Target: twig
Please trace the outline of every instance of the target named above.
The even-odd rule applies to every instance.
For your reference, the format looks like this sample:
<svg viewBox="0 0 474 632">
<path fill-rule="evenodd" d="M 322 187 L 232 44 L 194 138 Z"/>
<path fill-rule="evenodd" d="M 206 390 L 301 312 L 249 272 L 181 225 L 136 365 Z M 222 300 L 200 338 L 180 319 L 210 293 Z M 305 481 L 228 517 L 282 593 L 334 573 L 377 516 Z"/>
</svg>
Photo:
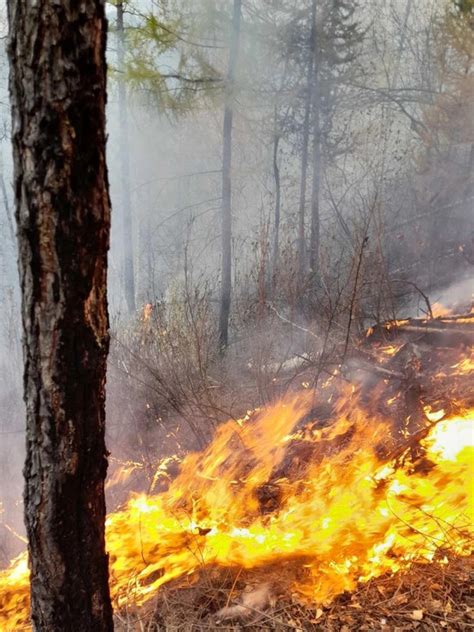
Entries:
<svg viewBox="0 0 474 632">
<path fill-rule="evenodd" d="M 319 340 L 318 336 L 313 332 L 307 328 L 303 327 L 281 315 L 273 305 L 269 302 L 267 302 L 268 307 L 276 314 L 279 319 L 286 323 L 303 332 L 308 334 L 314 338 Z"/>
</svg>

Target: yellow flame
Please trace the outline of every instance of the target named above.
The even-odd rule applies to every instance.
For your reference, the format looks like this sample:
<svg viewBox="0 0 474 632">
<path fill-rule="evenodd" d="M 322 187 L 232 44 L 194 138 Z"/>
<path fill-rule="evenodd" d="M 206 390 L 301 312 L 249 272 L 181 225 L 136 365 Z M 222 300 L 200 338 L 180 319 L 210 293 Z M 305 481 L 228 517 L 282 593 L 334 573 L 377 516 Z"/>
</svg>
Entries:
<svg viewBox="0 0 474 632">
<path fill-rule="evenodd" d="M 436 302 L 431 305 L 431 311 L 434 318 L 440 318 L 452 315 L 453 311 L 452 309 L 446 306 L 439 302 Z"/>
<path fill-rule="evenodd" d="M 461 374 L 468 374 L 474 371 L 474 354 L 469 355 L 471 356 L 465 358 L 456 364 L 450 367 L 456 369 L 456 373 Z"/>
<path fill-rule="evenodd" d="M 152 597 L 162 585 L 176 578 L 190 575 L 206 565 L 253 568 L 273 562 L 300 559 L 306 572 L 293 588 L 303 598 L 323 603 L 360 582 L 404 567 L 413 560 L 431 560 L 439 549 L 448 548 L 462 555 L 471 551 L 473 513 L 474 409 L 435 424 L 421 443 L 431 467 L 419 469 L 410 457 L 382 463 L 374 447 L 383 443 L 387 425 L 367 416 L 350 392 L 337 422 L 305 441 L 315 450 L 308 463 L 302 463 L 301 475 L 272 478 L 275 466 L 283 465 L 287 456 L 288 437 L 297 421 L 303 419 L 313 402 L 311 393 L 304 391 L 261 412 L 242 426 L 230 421 L 219 428 L 211 445 L 205 451 L 185 457 L 180 473 L 166 492 L 151 496 L 133 495 L 123 509 L 108 516 L 106 525 L 107 547 L 110 554 L 111 588 L 116 608 L 131 600 L 139 606 Z M 0 629 L 17 630 L 28 623 L 28 569 L 24 553 L 0 574 Z M 260 493 L 270 479 L 278 507 L 269 513 L 263 512 Z"/>
<path fill-rule="evenodd" d="M 445 415 L 446 414 L 444 409 L 433 411 L 430 406 L 426 405 L 425 407 L 424 405 L 424 411 L 427 419 L 432 422 L 437 422 L 441 420 Z"/>
<path fill-rule="evenodd" d="M 383 353 L 388 356 L 393 356 L 397 354 L 400 349 L 402 345 L 402 343 L 395 345 L 389 345 L 381 347 L 379 347 L 379 350 Z"/>
</svg>

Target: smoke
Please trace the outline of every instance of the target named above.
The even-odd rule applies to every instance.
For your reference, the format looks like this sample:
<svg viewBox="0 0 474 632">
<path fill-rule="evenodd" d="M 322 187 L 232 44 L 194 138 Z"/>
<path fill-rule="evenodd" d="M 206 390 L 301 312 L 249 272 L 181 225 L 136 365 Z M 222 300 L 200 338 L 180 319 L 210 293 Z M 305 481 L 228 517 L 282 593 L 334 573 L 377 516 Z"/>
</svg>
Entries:
<svg viewBox="0 0 474 632">
<path fill-rule="evenodd" d="M 469 302 L 473 290 L 469 265 L 459 248 L 471 225 L 469 192 L 460 176 L 467 144 L 460 141 L 457 129 L 450 155 L 439 153 L 439 164 L 427 148 L 426 126 L 435 119 L 437 100 L 426 101 L 440 90 L 439 37 L 435 27 L 442 19 L 445 5 L 434 0 L 412 3 L 408 13 L 406 0 L 371 0 L 356 8 L 356 18 L 365 34 L 353 63 L 339 66 L 322 104 L 324 149 L 320 200 L 321 259 L 316 281 L 317 297 L 302 315 L 297 309 L 300 298 L 296 284 L 298 224 L 306 74 L 303 64 L 309 22 L 300 19 L 290 28 L 281 28 L 294 14 L 266 0 L 250 3 L 243 15 L 240 54 L 233 96 L 234 117 L 232 183 L 233 259 L 233 339 L 225 362 L 218 359 L 211 344 L 220 291 L 220 217 L 222 186 L 222 128 L 224 89 L 218 80 L 207 87 L 173 78 L 164 82 L 158 99 L 151 82 L 137 75 L 137 56 L 144 63 L 155 50 L 153 42 L 144 43 L 133 30 L 150 10 L 165 21 L 178 7 L 186 19 L 172 23 L 179 37 L 173 49 L 162 51 L 156 64 L 164 75 L 181 73 L 191 80 L 202 70 L 196 58 L 205 59 L 206 76 L 222 78 L 227 68 L 231 2 L 212 3 L 206 0 L 157 3 L 143 0 L 136 5 L 140 11 L 126 13 L 127 59 L 136 73 L 129 73 L 126 98 L 127 130 L 120 119 L 118 49 L 114 6 L 107 7 L 111 28 L 109 39 L 108 161 L 112 206 L 112 233 L 109 263 L 109 301 L 115 351 L 129 329 L 137 329 L 144 304 L 150 303 L 179 320 L 191 302 L 199 313 L 206 295 L 207 323 L 199 334 L 205 342 L 208 375 L 202 376 L 194 342 L 188 344 L 189 362 L 170 356 L 165 370 L 169 384 L 181 384 L 180 375 L 188 375 L 194 400 L 185 404 L 186 414 L 166 407 L 161 398 L 152 407 L 153 377 L 141 366 L 138 377 L 145 384 L 127 391 L 112 370 L 108 390 L 109 445 L 116 456 L 125 442 L 119 429 L 127 425 L 129 437 L 141 423 L 163 450 L 174 451 L 169 429 L 189 428 L 187 418 L 212 416 L 216 424 L 227 414 L 239 416 L 248 407 L 268 400 L 308 363 L 333 360 L 330 351 L 354 329 L 402 313 L 412 315 L 427 307 L 412 283 L 429 296 L 430 301 L 455 306 Z M 0 2 L 0 169 L 6 193 L 0 189 L 0 470 L 0 545 L 15 550 L 18 539 L 1 525 L 2 520 L 21 533 L 21 464 L 23 460 L 24 407 L 22 402 L 19 300 L 15 242 L 11 233 L 13 203 L 7 77 L 5 6 Z M 276 195 L 274 137 L 279 136 L 276 158 L 281 188 L 280 265 L 275 283 L 271 263 Z M 123 270 L 127 258 L 133 262 L 137 314 L 129 320 Z M 132 229 L 125 235 L 123 164 L 129 171 Z M 180 345 L 194 326 L 189 310 L 179 333 Z M 310 176 L 306 188 L 306 232 L 310 233 Z M 292 9 L 303 16 L 311 3 L 301 0 Z M 448 91 L 461 100 L 459 87 L 450 84 Z M 121 358 L 120 371 L 128 371 L 128 358 Z M 177 95 L 181 100 L 172 110 L 169 105 Z M 312 152 L 313 132 L 307 141 Z M 360 277 L 354 277 L 360 259 Z"/>
<path fill-rule="evenodd" d="M 433 299 L 437 302 L 456 313 L 469 313 L 473 304 L 474 296 L 474 278 L 470 276 L 454 283 L 445 288 L 441 288 L 433 295 Z"/>
</svg>

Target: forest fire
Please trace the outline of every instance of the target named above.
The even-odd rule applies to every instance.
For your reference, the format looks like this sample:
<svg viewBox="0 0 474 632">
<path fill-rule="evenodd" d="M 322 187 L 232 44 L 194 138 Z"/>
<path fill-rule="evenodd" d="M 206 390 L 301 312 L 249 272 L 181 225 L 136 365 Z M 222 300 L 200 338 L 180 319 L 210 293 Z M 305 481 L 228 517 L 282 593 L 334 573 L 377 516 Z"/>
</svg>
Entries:
<svg viewBox="0 0 474 632">
<path fill-rule="evenodd" d="M 335 375 L 315 394 L 308 389 L 288 395 L 271 407 L 250 413 L 244 420 L 226 422 L 218 429 L 211 444 L 204 451 L 188 455 L 181 464 L 180 473 L 165 490 L 154 495 L 134 494 L 122 509 L 109 515 L 106 523 L 112 593 L 116 610 L 131 604 L 138 607 L 154 597 L 161 586 L 177 578 L 196 580 L 204 567 L 260 568 L 286 562 L 298 570 L 290 581 L 292 591 L 302 600 L 324 605 L 344 591 L 353 590 L 359 582 L 407 568 L 412 562 L 442 561 L 447 551 L 464 557 L 473 553 L 473 521 L 474 405 L 469 385 L 474 368 L 472 352 L 466 347 L 435 346 L 417 363 L 417 377 L 413 372 L 413 358 L 406 362 L 408 341 L 404 346 L 399 339 L 395 345 L 380 344 L 376 363 L 384 372 L 368 381 L 355 368 L 351 384 Z M 24 553 L 0 574 L 0 629 L 17 630 L 28 628 L 28 562 Z M 409 381 L 389 379 L 396 358 L 404 361 Z"/>
</svg>

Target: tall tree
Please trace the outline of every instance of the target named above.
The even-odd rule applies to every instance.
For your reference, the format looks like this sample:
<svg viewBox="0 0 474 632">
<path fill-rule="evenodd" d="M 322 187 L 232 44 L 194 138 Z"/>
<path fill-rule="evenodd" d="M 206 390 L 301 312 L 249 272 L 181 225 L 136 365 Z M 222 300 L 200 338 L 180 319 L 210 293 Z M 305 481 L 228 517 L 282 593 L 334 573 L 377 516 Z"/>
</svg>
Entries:
<svg viewBox="0 0 474 632">
<path fill-rule="evenodd" d="M 105 60 L 106 22 L 102 0 L 42 0 L 8 0 L 10 35 L 10 89 L 12 102 L 14 174 L 22 305 L 24 362 L 24 389 L 27 423 L 24 506 L 31 571 L 31 610 L 34 629 L 49 632 L 71 630 L 110 631 L 113 627 L 104 536 L 105 507 L 104 490 L 107 462 L 104 435 L 104 390 L 109 339 L 106 290 L 107 252 L 109 245 L 110 211 L 105 153 L 106 64 Z"/>
<path fill-rule="evenodd" d="M 130 174 L 127 101 L 125 77 L 125 41 L 124 18 L 124 4 L 121 0 L 116 6 L 117 16 L 117 45 L 118 67 L 120 73 L 118 85 L 119 127 L 120 141 L 119 145 L 120 157 L 120 169 L 122 193 L 122 222 L 123 254 L 123 284 L 126 301 L 129 313 L 133 313 L 135 309 L 135 280 L 134 271 L 132 206 L 130 188 Z"/>
<path fill-rule="evenodd" d="M 347 152 L 347 147 L 343 149 L 344 133 L 340 127 L 334 132 L 332 119 L 337 119 L 338 101 L 348 79 L 353 81 L 356 71 L 354 62 L 358 53 L 357 46 L 362 40 L 363 34 L 354 16 L 358 3 L 345 0 L 307 0 L 296 7 L 294 3 L 283 0 L 275 0 L 270 3 L 277 16 L 279 39 L 268 41 L 281 68 L 289 68 L 292 79 L 291 89 L 286 89 L 288 112 L 284 141 L 291 143 L 295 146 L 300 157 L 299 195 L 297 220 L 298 232 L 297 240 L 298 286 L 304 288 L 309 267 L 313 275 L 317 269 L 319 260 L 320 226 L 319 216 L 321 183 L 324 179 L 326 162 L 334 156 Z M 312 182 L 310 197 L 310 218 L 306 217 L 308 176 Z M 310 223 L 310 231 L 306 230 Z"/>
<path fill-rule="evenodd" d="M 300 289 L 301 289 L 306 269 L 306 251 L 305 218 L 307 178 L 309 151 L 309 144 L 311 115 L 314 75 L 316 47 L 316 20 L 317 0 L 311 0 L 310 32 L 305 63 L 307 67 L 306 74 L 307 78 L 306 81 L 304 105 L 304 117 L 302 135 L 301 170 L 298 221 L 298 276 Z"/>
<path fill-rule="evenodd" d="M 281 180 L 278 155 L 280 139 L 281 138 L 280 133 L 277 128 L 277 109 L 275 106 L 275 129 L 273 143 L 273 172 L 275 184 L 275 198 L 274 221 L 273 243 L 272 252 L 272 262 L 271 266 L 272 276 L 272 284 L 275 285 L 278 271 L 279 256 L 280 246 L 279 242 L 280 232 L 281 210 Z"/>
<path fill-rule="evenodd" d="M 233 106 L 233 97 L 236 67 L 239 49 L 241 14 L 241 0 L 234 0 L 231 40 L 229 54 L 223 129 L 222 193 L 222 221 L 221 230 L 222 252 L 221 287 L 221 297 L 219 323 L 219 336 L 221 348 L 226 348 L 228 341 L 228 329 L 231 299 L 232 249 L 232 206 L 231 199 L 232 195 L 231 178 L 232 156 Z"/>
<path fill-rule="evenodd" d="M 321 174 L 321 119 L 320 70 L 322 51 L 322 47 L 316 34 L 313 46 L 314 66 L 313 70 L 311 103 L 312 113 L 313 143 L 312 161 L 313 165 L 312 185 L 311 194 L 311 220 L 309 254 L 309 267 L 311 271 L 315 271 L 319 261 L 320 227 L 320 212 L 319 205 Z M 317 14 L 313 16 L 313 25 L 317 20 Z M 314 25 L 315 32 L 317 33 L 316 25 Z"/>
<path fill-rule="evenodd" d="M 355 11 L 358 6 L 358 2 L 343 0 L 320 0 L 316 14 L 312 13 L 312 28 L 315 28 L 314 55 L 314 67 L 312 79 L 312 93 L 311 104 L 313 143 L 312 161 L 311 222 L 309 250 L 309 271 L 316 277 L 319 273 L 320 229 L 320 202 L 321 182 L 324 172 L 324 165 L 331 154 L 344 153 L 340 139 L 336 143 L 337 147 L 332 147 L 331 131 L 337 105 L 337 98 L 340 94 L 340 89 L 348 79 L 354 79 L 353 63 L 357 55 L 357 48 L 363 38 L 363 34 L 358 23 L 354 18 Z"/>
</svg>

